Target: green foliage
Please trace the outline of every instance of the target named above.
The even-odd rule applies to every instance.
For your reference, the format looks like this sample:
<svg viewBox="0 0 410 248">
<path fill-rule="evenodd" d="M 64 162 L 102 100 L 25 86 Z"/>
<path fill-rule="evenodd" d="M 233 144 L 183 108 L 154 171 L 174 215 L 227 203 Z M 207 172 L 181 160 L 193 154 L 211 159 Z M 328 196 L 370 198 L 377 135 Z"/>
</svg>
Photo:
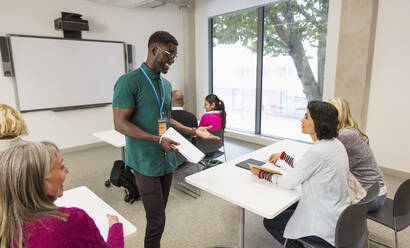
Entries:
<svg viewBox="0 0 410 248">
<path fill-rule="evenodd" d="M 304 43 L 308 42 L 311 46 L 317 46 L 319 40 L 324 40 L 326 36 L 327 24 L 328 0 L 288 0 L 286 1 L 281 1 L 265 7 L 264 32 L 264 54 L 274 56 L 285 55 L 289 55 L 289 52 L 292 48 L 292 41 L 295 40 Z M 257 9 L 253 9 L 215 17 L 213 19 L 213 45 L 222 44 L 233 44 L 239 41 L 243 46 L 248 47 L 251 51 L 256 52 L 257 46 L 257 26 L 258 16 Z"/>
</svg>

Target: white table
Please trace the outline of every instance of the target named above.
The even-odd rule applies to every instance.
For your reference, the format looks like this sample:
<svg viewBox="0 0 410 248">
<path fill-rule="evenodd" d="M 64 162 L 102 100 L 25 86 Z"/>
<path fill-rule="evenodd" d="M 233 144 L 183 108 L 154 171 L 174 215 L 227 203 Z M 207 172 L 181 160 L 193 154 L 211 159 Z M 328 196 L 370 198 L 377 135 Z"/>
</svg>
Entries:
<svg viewBox="0 0 410 248">
<path fill-rule="evenodd" d="M 115 130 L 105 130 L 107 131 L 96 132 L 92 134 L 97 138 L 110 144 L 114 146 L 122 149 L 122 157 L 125 162 L 125 136 Z"/>
<path fill-rule="evenodd" d="M 126 237 L 136 232 L 136 227 L 129 222 L 116 211 L 95 194 L 91 190 L 84 186 L 83 186 L 65 191 L 62 197 L 58 198 L 55 202 L 56 205 L 62 207 L 75 207 L 80 208 L 86 211 L 89 216 L 93 219 L 105 241 L 107 240 L 108 233 L 109 227 L 108 220 L 106 216 L 107 213 L 118 216 L 120 222 L 123 223 L 124 237 Z"/>
<path fill-rule="evenodd" d="M 244 248 L 244 225 L 245 209 L 266 218 L 272 219 L 300 199 L 300 189 L 288 190 L 279 188 L 264 180 L 259 179 L 248 170 L 235 166 L 238 163 L 249 158 L 264 161 L 268 159 L 270 154 L 285 151 L 295 158 L 300 158 L 311 145 L 306 143 L 287 140 L 283 140 L 232 160 L 225 163 L 200 172 L 192 175 L 185 178 L 186 182 L 221 198 L 238 206 L 240 212 L 239 219 L 238 248 Z"/>
</svg>

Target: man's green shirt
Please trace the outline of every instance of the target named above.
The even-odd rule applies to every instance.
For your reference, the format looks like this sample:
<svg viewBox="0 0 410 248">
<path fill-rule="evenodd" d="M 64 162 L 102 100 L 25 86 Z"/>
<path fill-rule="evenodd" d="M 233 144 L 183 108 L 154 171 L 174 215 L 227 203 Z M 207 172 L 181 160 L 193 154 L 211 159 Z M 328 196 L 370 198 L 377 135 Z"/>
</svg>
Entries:
<svg viewBox="0 0 410 248">
<path fill-rule="evenodd" d="M 146 132 L 155 135 L 159 135 L 158 130 L 158 120 L 160 117 L 160 112 L 158 102 L 155 94 L 150 83 L 140 68 L 135 70 L 121 76 L 114 86 L 113 107 L 127 108 L 134 109 L 129 121 Z M 147 176 L 161 176 L 172 172 L 177 168 L 175 152 L 165 152 L 160 145 L 152 142 L 131 138 L 126 135 L 126 165 L 140 173 Z M 171 108 L 172 88 L 171 84 L 166 79 L 155 73 L 144 63 L 141 66 L 153 84 L 158 95 L 161 104 L 164 92 L 161 83 L 163 83 L 165 94 L 165 100 L 163 110 L 167 125 L 169 129 L 169 116 Z"/>
</svg>

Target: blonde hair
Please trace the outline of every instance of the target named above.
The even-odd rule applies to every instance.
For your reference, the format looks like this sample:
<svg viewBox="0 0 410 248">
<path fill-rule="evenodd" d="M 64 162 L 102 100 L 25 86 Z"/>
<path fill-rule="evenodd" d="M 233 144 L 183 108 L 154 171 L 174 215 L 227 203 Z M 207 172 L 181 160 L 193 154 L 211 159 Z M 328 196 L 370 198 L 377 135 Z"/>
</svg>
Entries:
<svg viewBox="0 0 410 248">
<path fill-rule="evenodd" d="M 338 130 L 339 130 L 347 128 L 352 128 L 356 130 L 360 136 L 364 139 L 367 144 L 369 144 L 369 139 L 367 135 L 360 129 L 358 125 L 353 118 L 351 114 L 349 104 L 345 99 L 337 97 L 334 98 L 327 101 L 329 102 L 329 103 L 335 106 L 338 111 L 338 121 L 339 119 Z"/>
<path fill-rule="evenodd" d="M 24 224 L 35 221 L 42 217 L 49 216 L 61 219 L 66 220 L 67 215 L 56 211 L 58 209 L 45 193 L 43 184 L 46 177 L 52 169 L 59 150 L 56 145 L 50 142 L 33 142 L 23 141 L 0 153 L 0 248 L 13 247 L 13 243 L 22 248 L 24 239 Z"/>
<path fill-rule="evenodd" d="M 28 135 L 28 130 L 25 122 L 23 118 L 19 112 L 13 108 L 8 105 L 4 104 L 0 104 L 0 138 L 3 138 L 8 137 L 12 138 L 23 135 Z"/>
</svg>

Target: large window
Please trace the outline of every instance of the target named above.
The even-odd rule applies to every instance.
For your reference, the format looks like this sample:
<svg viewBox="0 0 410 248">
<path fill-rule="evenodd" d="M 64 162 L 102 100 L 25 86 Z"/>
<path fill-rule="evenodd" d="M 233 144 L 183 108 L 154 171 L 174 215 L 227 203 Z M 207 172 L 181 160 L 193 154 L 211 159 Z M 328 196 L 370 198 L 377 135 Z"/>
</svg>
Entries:
<svg viewBox="0 0 410 248">
<path fill-rule="evenodd" d="M 257 54 L 249 47 L 257 41 L 257 35 L 258 13 L 256 9 L 254 10 L 238 12 L 230 15 L 220 16 L 213 18 L 214 37 L 213 38 L 213 91 L 218 97 L 224 101 L 227 114 L 227 127 L 230 128 L 253 133 L 255 130 L 255 111 L 256 87 L 255 83 L 256 73 L 256 64 Z M 236 37 L 240 37 L 242 33 L 246 33 L 246 40 L 232 39 L 229 35 L 229 33 Z"/>
<path fill-rule="evenodd" d="M 306 111 L 307 101 L 322 99 L 323 78 L 326 42 L 328 0 L 289 0 L 277 2 L 271 5 L 225 15 L 218 16 L 211 18 L 212 32 L 212 73 L 211 77 L 213 93 L 217 94 L 227 104 L 227 128 L 241 130 L 264 135 L 310 141 L 310 137 L 301 134 L 300 120 Z"/>
</svg>

